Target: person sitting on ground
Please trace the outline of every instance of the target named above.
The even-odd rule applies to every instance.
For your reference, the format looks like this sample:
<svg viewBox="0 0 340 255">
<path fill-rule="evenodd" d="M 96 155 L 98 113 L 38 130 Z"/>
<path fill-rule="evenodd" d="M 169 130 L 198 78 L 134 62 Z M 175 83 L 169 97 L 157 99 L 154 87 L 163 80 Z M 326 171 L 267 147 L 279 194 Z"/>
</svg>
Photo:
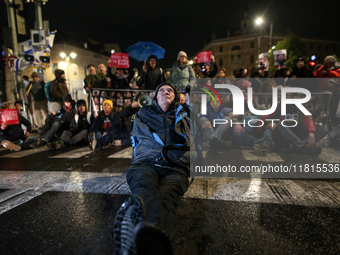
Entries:
<svg viewBox="0 0 340 255">
<path fill-rule="evenodd" d="M 208 103 L 207 110 L 207 115 L 200 115 L 199 119 L 203 132 L 203 144 L 204 148 L 215 148 L 223 150 L 228 150 L 230 147 L 230 142 L 223 140 L 222 137 L 228 130 L 230 126 L 230 117 L 228 116 L 231 111 L 228 109 L 223 107 L 220 103 L 219 99 L 215 95 L 213 100 Z M 213 127 L 212 124 L 214 121 L 214 119 L 222 119 L 226 120 L 226 124 L 220 125 L 216 125 L 216 127 Z"/>
<path fill-rule="evenodd" d="M 95 150 L 100 148 L 112 142 L 113 140 L 118 139 L 116 135 L 118 136 L 122 128 L 121 120 L 119 114 L 114 111 L 113 104 L 111 100 L 105 100 L 103 103 L 103 111 L 100 112 L 97 118 L 96 118 L 89 131 L 88 139 L 90 144 L 90 149 Z"/>
<path fill-rule="evenodd" d="M 66 94 L 63 98 L 63 103 L 64 101 L 63 108 L 66 112 L 68 112 L 72 114 L 72 116 L 74 116 L 76 112 L 74 100 L 72 98 L 70 94 Z"/>
<path fill-rule="evenodd" d="M 85 100 L 82 99 L 77 101 L 77 110 L 74 117 L 74 123 L 70 124 L 76 126 L 73 132 L 69 130 L 65 130 L 61 136 L 59 140 L 48 144 L 49 147 L 55 149 L 62 149 L 81 143 L 88 144 L 87 135 L 88 137 L 88 131 L 94 121 L 94 116 L 92 112 L 88 112 Z"/>
<path fill-rule="evenodd" d="M 185 94 L 181 93 L 180 94 L 180 104 L 182 105 L 186 104 L 186 98 Z"/>
<path fill-rule="evenodd" d="M 126 178 L 133 196 L 123 203 L 116 215 L 116 219 L 114 224 L 115 254 L 172 254 L 171 243 L 168 236 L 173 226 L 177 209 L 184 194 L 189 187 L 188 176 L 190 164 L 190 144 L 191 133 L 190 126 L 191 120 L 185 110 L 179 103 L 179 91 L 175 85 L 167 82 L 158 85 L 151 106 L 145 106 L 136 114 L 132 133 L 133 145 L 134 149 L 132 163 L 127 172 Z"/>
<path fill-rule="evenodd" d="M 57 102 L 52 102 L 50 109 L 51 114 L 47 117 L 43 126 L 41 130 L 40 136 L 35 143 L 30 144 L 30 147 L 37 148 L 45 145 L 49 142 L 51 142 L 56 139 L 59 139 L 62 134 L 66 130 L 74 131 L 74 126 L 70 124 L 73 123 L 73 117 L 71 113 L 67 112 L 63 109 L 61 109 L 61 105 Z"/>
<path fill-rule="evenodd" d="M 19 120 L 19 124 L 9 125 L 7 122 L 3 122 L 0 128 L 0 142 L 3 146 L 13 150 L 15 149 L 14 146 L 10 146 L 10 142 L 16 141 L 19 140 L 25 141 L 28 136 L 29 138 L 29 136 L 31 132 L 31 123 L 19 113 L 18 112 Z M 13 109 L 14 107 L 10 102 L 6 102 L 2 104 L 1 110 L 9 109 Z M 26 126 L 26 133 L 24 133 L 24 129 L 23 131 L 21 124 L 22 125 Z"/>
</svg>

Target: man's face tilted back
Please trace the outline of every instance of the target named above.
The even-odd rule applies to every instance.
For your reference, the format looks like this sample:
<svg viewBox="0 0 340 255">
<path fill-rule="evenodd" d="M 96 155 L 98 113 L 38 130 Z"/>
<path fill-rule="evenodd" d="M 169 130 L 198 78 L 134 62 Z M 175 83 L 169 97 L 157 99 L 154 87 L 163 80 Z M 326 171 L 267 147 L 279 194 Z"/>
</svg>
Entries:
<svg viewBox="0 0 340 255">
<path fill-rule="evenodd" d="M 158 104 L 164 112 L 168 109 L 170 105 L 173 101 L 175 98 L 175 94 L 174 90 L 171 86 L 167 85 L 163 85 L 165 86 L 160 87 L 157 94 L 157 102 Z"/>
<path fill-rule="evenodd" d="M 155 58 L 151 58 L 149 61 L 149 64 L 152 69 L 155 69 L 157 64 L 157 60 Z"/>
</svg>

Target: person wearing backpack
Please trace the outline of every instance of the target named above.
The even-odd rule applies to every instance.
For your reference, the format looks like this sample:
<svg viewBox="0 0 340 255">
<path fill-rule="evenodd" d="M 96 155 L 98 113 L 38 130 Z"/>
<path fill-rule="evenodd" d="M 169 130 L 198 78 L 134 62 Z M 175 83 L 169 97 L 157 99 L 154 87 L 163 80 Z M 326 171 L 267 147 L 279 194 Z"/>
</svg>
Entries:
<svg viewBox="0 0 340 255">
<path fill-rule="evenodd" d="M 67 94 L 69 94 L 69 92 L 66 84 L 65 73 L 63 70 L 59 69 L 58 68 L 55 72 L 56 79 L 51 82 L 50 85 L 50 95 L 53 101 L 53 102 L 57 102 L 61 105 L 63 105 L 63 97 Z"/>
<path fill-rule="evenodd" d="M 33 80 L 29 86 L 25 94 L 27 97 L 32 94 L 33 98 L 34 110 L 34 118 L 39 130 L 40 130 L 44 123 L 44 121 L 47 117 L 48 116 L 47 109 L 47 102 L 45 94 L 44 89 L 45 84 L 44 81 L 39 80 L 38 73 L 34 72 L 30 75 Z"/>
<path fill-rule="evenodd" d="M 187 88 L 188 85 L 191 88 L 195 87 L 194 86 L 196 81 L 196 77 L 194 72 L 192 68 L 189 64 L 187 57 L 187 55 L 184 51 L 180 51 L 177 57 L 177 61 L 174 63 L 172 67 L 168 78 L 167 81 L 170 82 L 174 83 L 180 90 L 183 90 Z"/>
</svg>

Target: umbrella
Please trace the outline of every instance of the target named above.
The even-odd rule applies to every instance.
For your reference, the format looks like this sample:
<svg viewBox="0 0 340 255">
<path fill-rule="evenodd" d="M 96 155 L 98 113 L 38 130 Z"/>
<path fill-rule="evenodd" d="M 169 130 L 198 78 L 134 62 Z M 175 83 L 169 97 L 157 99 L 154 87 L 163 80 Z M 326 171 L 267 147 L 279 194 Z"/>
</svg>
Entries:
<svg viewBox="0 0 340 255">
<path fill-rule="evenodd" d="M 160 59 L 164 58 L 165 51 L 163 48 L 156 44 L 152 42 L 145 42 L 141 41 L 137 43 L 126 48 L 126 50 L 130 57 L 131 57 L 139 61 L 146 61 L 150 55 L 156 55 L 158 59 Z"/>
</svg>

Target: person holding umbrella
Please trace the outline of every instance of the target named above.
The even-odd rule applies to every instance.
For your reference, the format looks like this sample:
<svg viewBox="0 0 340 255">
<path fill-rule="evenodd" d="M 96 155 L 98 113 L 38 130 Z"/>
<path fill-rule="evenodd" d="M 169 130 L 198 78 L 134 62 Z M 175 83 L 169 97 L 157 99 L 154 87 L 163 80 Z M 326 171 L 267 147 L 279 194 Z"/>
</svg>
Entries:
<svg viewBox="0 0 340 255">
<path fill-rule="evenodd" d="M 148 90 L 155 90 L 158 84 L 159 84 L 165 81 L 163 68 L 159 67 L 159 63 L 158 59 L 156 55 L 150 55 L 148 58 L 146 65 L 143 65 L 143 70 L 142 75 L 140 79 L 137 83 L 138 87 L 141 88 Z"/>
<path fill-rule="evenodd" d="M 170 82 L 174 83 L 180 90 L 184 90 L 189 85 L 192 89 L 194 86 L 196 81 L 196 77 L 194 72 L 192 68 L 189 64 L 187 57 L 187 55 L 184 51 L 180 51 L 177 56 L 177 60 L 173 65 L 172 67 L 168 78 L 167 81 Z"/>
</svg>

